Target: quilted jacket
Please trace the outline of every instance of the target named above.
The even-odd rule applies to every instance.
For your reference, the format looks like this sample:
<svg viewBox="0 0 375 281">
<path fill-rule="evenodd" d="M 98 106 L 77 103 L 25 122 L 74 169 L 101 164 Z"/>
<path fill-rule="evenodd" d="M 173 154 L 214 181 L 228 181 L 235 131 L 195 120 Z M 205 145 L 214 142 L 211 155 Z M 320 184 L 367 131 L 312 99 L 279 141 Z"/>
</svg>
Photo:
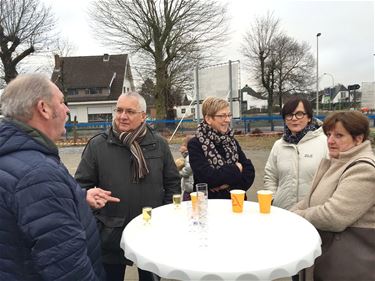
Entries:
<svg viewBox="0 0 375 281">
<path fill-rule="evenodd" d="M 327 158 L 328 154 L 327 139 L 321 127 L 314 131 L 310 131 L 302 138 L 298 144 L 287 143 L 283 138 L 277 140 L 274 144 L 265 167 L 264 174 L 264 189 L 270 190 L 274 192 L 273 205 L 280 208 L 289 209 L 295 204 L 303 199 L 308 193 L 310 189 L 313 177 L 317 169 L 322 158 Z"/>
<path fill-rule="evenodd" d="M 0 280 L 20 280 L 24 281 L 35 280 L 105 280 L 105 274 L 101 263 L 99 238 L 94 217 L 85 200 L 86 194 L 69 174 L 59 158 L 57 148 L 51 141 L 38 131 L 18 121 L 7 119 L 3 119 L 0 123 Z"/>
</svg>

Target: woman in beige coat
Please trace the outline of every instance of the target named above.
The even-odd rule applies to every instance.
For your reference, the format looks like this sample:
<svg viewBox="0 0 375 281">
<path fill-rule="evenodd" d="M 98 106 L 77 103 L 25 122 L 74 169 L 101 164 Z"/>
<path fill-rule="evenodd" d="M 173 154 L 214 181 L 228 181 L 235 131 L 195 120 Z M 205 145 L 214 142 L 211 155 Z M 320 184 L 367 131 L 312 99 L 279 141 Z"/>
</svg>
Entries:
<svg viewBox="0 0 375 281">
<path fill-rule="evenodd" d="M 362 113 L 354 111 L 335 113 L 326 118 L 323 124 L 323 129 L 327 137 L 330 159 L 323 159 L 314 178 L 311 190 L 308 196 L 296 205 L 292 210 L 312 223 L 318 230 L 322 239 L 322 255 L 315 261 L 314 280 L 375 280 L 375 158 L 369 139 L 369 121 Z"/>
</svg>

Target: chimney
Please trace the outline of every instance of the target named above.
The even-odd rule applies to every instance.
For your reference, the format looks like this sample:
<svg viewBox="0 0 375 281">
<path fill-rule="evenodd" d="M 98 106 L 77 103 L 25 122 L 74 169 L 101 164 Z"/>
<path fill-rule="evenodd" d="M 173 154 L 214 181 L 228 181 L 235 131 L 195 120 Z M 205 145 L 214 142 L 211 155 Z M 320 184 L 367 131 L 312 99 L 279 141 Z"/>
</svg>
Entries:
<svg viewBox="0 0 375 281">
<path fill-rule="evenodd" d="M 108 62 L 109 60 L 110 55 L 108 54 L 104 54 L 103 58 L 103 62 Z"/>
<path fill-rule="evenodd" d="M 55 54 L 54 57 L 55 63 L 54 72 L 60 72 L 61 70 L 61 62 L 60 58 L 58 54 Z"/>
</svg>

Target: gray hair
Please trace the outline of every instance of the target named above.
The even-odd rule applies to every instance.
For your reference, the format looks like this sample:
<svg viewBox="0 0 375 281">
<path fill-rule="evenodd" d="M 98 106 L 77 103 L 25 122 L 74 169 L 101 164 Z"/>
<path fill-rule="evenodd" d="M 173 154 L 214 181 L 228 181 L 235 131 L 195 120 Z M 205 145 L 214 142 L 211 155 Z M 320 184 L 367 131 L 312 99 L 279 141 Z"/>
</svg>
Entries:
<svg viewBox="0 0 375 281">
<path fill-rule="evenodd" d="M 24 75 L 19 75 L 7 85 L 1 97 L 1 108 L 3 116 L 14 118 L 23 121 L 27 121 L 32 118 L 33 110 L 37 103 L 41 100 L 51 101 L 52 97 L 52 91 L 51 82 L 45 75 L 37 74 L 26 74 Z"/>
<path fill-rule="evenodd" d="M 136 92 L 127 92 L 122 94 L 123 96 L 132 97 L 136 98 L 138 101 L 139 106 L 141 111 L 146 112 L 147 109 L 146 102 L 143 96 Z"/>
</svg>

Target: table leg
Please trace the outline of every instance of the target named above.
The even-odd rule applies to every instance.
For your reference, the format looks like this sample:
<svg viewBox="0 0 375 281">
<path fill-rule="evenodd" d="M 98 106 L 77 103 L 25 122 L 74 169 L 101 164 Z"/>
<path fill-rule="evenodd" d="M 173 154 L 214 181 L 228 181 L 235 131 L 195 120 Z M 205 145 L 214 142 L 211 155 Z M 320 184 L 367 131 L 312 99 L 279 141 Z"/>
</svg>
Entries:
<svg viewBox="0 0 375 281">
<path fill-rule="evenodd" d="M 306 281 L 306 269 L 304 269 L 299 272 L 299 278 L 300 276 L 299 280 L 302 281 Z"/>
</svg>

